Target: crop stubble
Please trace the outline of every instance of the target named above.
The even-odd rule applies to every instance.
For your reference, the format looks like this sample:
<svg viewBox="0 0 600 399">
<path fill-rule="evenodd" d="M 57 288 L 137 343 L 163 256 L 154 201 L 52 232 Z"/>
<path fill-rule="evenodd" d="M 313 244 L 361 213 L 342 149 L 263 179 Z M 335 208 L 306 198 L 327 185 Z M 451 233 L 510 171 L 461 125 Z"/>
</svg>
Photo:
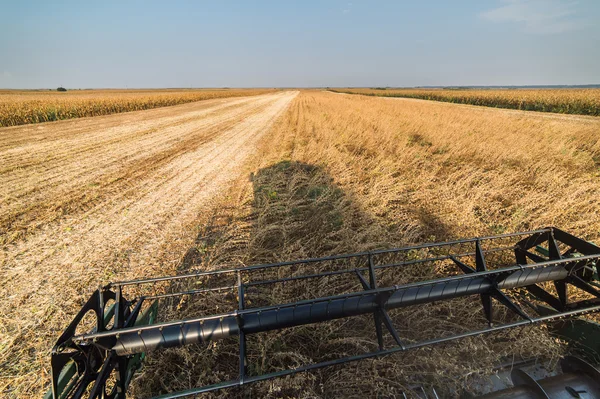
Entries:
<svg viewBox="0 0 600 399">
<path fill-rule="evenodd" d="M 207 101 L 159 110 L 32 126 L 9 128 L 0 131 L 1 196 L 2 256 L 0 355 L 0 391 L 13 397 L 39 396 L 48 383 L 48 352 L 53 342 L 93 287 L 110 279 L 174 272 L 183 241 L 193 239 L 192 225 L 203 218 L 202 212 L 237 173 L 237 168 L 252 151 L 256 141 L 287 106 L 296 93 L 284 92 L 253 97 Z"/>
</svg>

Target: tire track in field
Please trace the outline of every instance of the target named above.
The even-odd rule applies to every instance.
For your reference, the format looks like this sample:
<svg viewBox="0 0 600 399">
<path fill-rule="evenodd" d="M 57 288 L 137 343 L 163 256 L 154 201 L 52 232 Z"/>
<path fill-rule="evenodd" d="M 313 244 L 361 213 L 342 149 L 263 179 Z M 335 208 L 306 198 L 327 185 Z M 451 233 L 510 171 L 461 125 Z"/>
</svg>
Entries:
<svg viewBox="0 0 600 399">
<path fill-rule="evenodd" d="M 32 141 L 39 142 L 45 141 L 50 142 L 60 138 L 68 138 L 81 135 L 82 132 L 103 134 L 107 130 L 122 127 L 124 119 L 131 126 L 151 126 L 160 121 L 167 123 L 184 118 L 192 118 L 220 108 L 250 101 L 254 98 L 265 97 L 261 96 L 221 98 L 154 109 L 153 115 L 148 115 L 144 110 L 122 113 L 123 118 L 113 118 L 116 114 L 71 119 L 54 122 L 31 124 L 0 128 L 0 151 L 17 147 L 24 144 L 31 145 Z M 60 130 L 55 126 L 60 125 Z"/>
<path fill-rule="evenodd" d="M 252 152 L 256 141 L 288 106 L 296 93 L 285 92 L 256 98 L 234 112 L 215 115 L 210 123 L 186 125 L 180 132 L 182 140 L 154 150 L 155 162 L 150 154 L 129 170 L 129 174 L 92 202 L 74 212 L 65 214 L 11 245 L 6 245 L 1 253 L 3 280 L 0 284 L 0 293 L 5 299 L 0 305 L 0 391 L 9 396 L 39 396 L 48 383 L 48 354 L 52 343 L 94 287 L 109 280 L 147 274 L 172 272 L 182 255 L 176 242 L 194 238 L 194 232 L 184 230 L 228 183 L 239 175 L 238 168 Z"/>
<path fill-rule="evenodd" d="M 140 136 L 202 119 L 208 116 L 214 116 L 219 112 L 230 110 L 250 102 L 254 103 L 251 98 L 244 98 L 233 101 L 225 101 L 212 107 L 187 114 L 161 118 L 158 120 L 140 121 L 135 124 L 99 127 L 91 131 L 88 126 L 78 129 L 72 128 L 66 132 L 54 128 L 54 122 L 38 125 L 37 129 L 53 129 L 46 133 L 37 135 L 29 129 L 19 132 L 19 127 L 13 128 L 15 132 L 11 135 L 5 134 L 0 136 L 0 160 L 5 167 L 0 171 L 1 175 L 17 168 L 21 170 L 59 159 L 64 159 L 68 160 L 79 153 L 96 149 L 103 149 L 108 145 L 127 141 Z M 76 148 L 75 152 L 71 149 L 65 148 L 63 144 L 69 144 Z M 16 137 L 20 138 L 22 142 L 16 143 L 10 140 Z M 15 160 L 20 162 L 14 165 Z"/>
<path fill-rule="evenodd" d="M 116 132 L 101 130 L 99 134 L 79 134 L 84 137 L 68 141 L 56 140 L 54 145 L 45 143 L 41 146 L 36 144 L 25 148 L 16 148 L 25 154 L 19 154 L 19 162 L 11 162 L 3 160 L 0 152 L 0 159 L 4 165 L 8 165 L 12 169 L 18 169 L 20 173 L 14 173 L 8 178 L 3 179 L 3 181 L 22 180 L 25 174 L 31 175 L 32 171 L 28 170 L 24 164 L 22 156 L 30 156 L 36 158 L 36 163 L 44 166 L 39 172 L 47 177 L 49 170 L 63 167 L 74 160 L 77 156 L 87 152 L 86 156 L 111 156 L 111 159 L 122 159 L 138 153 L 144 153 L 147 149 L 139 147 L 144 143 L 152 147 L 157 145 L 157 138 L 161 137 L 166 140 L 180 137 L 180 131 L 170 134 L 177 124 L 171 123 L 152 126 L 122 126 L 120 130 Z M 117 152 L 111 146 L 134 140 L 137 146 L 128 155 L 121 146 Z M 64 152 L 60 162 L 51 162 L 55 159 L 48 159 L 48 151 L 52 154 L 59 152 L 62 146 L 69 148 Z M 139 137 L 148 134 L 142 142 Z M 97 149 L 101 150 L 97 152 L 89 152 Z M 198 128 L 205 127 L 197 124 Z M 91 169 L 95 165 L 90 165 Z"/>
<path fill-rule="evenodd" d="M 36 173 L 44 177 L 43 185 L 54 186 L 58 184 L 58 180 L 65 177 L 63 173 L 54 173 L 52 178 L 48 179 L 47 177 L 51 171 L 58 170 L 58 172 L 72 161 L 75 156 L 84 154 L 88 157 L 95 157 L 97 162 L 104 162 L 104 168 L 112 166 L 114 163 L 134 159 L 139 156 L 143 156 L 150 148 L 156 146 L 157 142 L 157 137 L 160 137 L 166 142 L 179 136 L 171 134 L 173 125 L 166 125 L 155 127 L 131 133 L 123 134 L 111 140 L 107 140 L 103 137 L 96 137 L 86 138 L 86 140 L 95 143 L 85 148 L 83 146 L 61 158 L 59 162 L 49 163 L 45 160 L 37 160 L 36 164 L 43 165 Z M 120 147 L 119 151 L 115 151 L 108 146 L 113 145 L 118 145 L 134 139 L 137 139 L 135 147 L 125 148 Z M 91 170 L 99 170 L 95 165 L 86 165 L 74 176 L 78 177 L 87 173 Z M 9 179 L 4 180 L 8 182 L 23 180 L 24 175 L 21 173 L 12 173 Z M 21 172 L 26 168 L 18 164 L 13 164 L 10 171 L 17 169 Z M 37 190 L 44 188 L 37 185 L 41 182 L 35 181 L 36 185 L 33 189 Z M 31 174 L 35 171 L 25 170 L 24 172 L 31 177 Z M 196 124 L 198 128 L 205 127 L 204 124 Z M 16 190 L 21 195 L 28 193 Z M 142 141 L 141 136 L 146 136 Z M 211 117 L 217 114 L 211 113 Z M 8 192 L 8 196 L 14 193 Z M 98 152 L 91 152 L 98 149 Z M 76 144 L 68 143 L 74 146 Z"/>
<path fill-rule="evenodd" d="M 141 178 L 153 168 L 159 167 L 177 155 L 190 150 L 207 141 L 237 121 L 265 107 L 267 99 L 260 98 L 228 111 L 213 115 L 211 119 L 205 118 L 201 121 L 193 120 L 175 128 L 161 129 L 155 134 L 139 137 L 127 132 L 128 146 L 124 148 L 122 143 L 115 147 L 107 144 L 102 154 L 78 151 L 62 164 L 53 168 L 54 174 L 41 172 L 40 178 L 36 179 L 26 173 L 21 179 L 34 180 L 31 186 L 13 185 L 11 179 L 5 186 L 17 188 L 18 193 L 10 192 L 4 194 L 3 209 L 0 213 L 0 235 L 6 235 L 3 242 L 8 243 L 24 236 L 33 230 L 63 215 L 78 211 L 93 202 L 98 202 L 110 192 L 120 191 L 131 182 Z M 80 155 L 94 159 L 95 163 L 87 163 L 80 167 L 75 174 L 63 172 L 73 170 L 73 163 L 82 163 Z M 185 136 L 180 135 L 183 128 L 188 132 Z M 103 160 L 100 156 L 106 156 L 108 161 Z M 215 116 L 220 116 L 217 121 L 213 121 Z M 90 140 L 84 140 L 84 145 Z"/>
</svg>

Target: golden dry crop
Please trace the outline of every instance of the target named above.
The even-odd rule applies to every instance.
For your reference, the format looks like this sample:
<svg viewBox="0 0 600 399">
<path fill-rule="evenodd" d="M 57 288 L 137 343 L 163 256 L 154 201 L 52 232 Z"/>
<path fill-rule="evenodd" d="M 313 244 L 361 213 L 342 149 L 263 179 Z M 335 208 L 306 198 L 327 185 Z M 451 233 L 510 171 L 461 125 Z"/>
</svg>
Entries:
<svg viewBox="0 0 600 399">
<path fill-rule="evenodd" d="M 94 116 L 148 109 L 210 99 L 255 95 L 266 93 L 273 90 L 261 89 L 225 89 L 217 90 L 213 89 L 201 90 L 166 89 L 164 90 L 78 90 L 65 92 L 47 91 L 27 91 L 5 90 L 0 91 L 0 126 L 11 126 L 83 117 Z"/>
<path fill-rule="evenodd" d="M 553 224 L 591 240 L 600 240 L 600 217 L 598 209 L 600 166 L 600 120 L 592 117 L 552 115 L 401 99 L 388 99 L 320 92 L 303 92 L 264 139 L 254 160 L 248 164 L 247 177 L 242 177 L 215 209 L 213 221 L 187 253 L 197 253 L 196 261 L 182 265 L 182 272 L 369 250 L 432 241 L 519 231 Z M 456 344 L 444 345 L 344 367 L 326 369 L 247 387 L 256 397 L 374 397 L 402 397 L 400 392 L 415 384 L 434 385 L 443 398 L 481 381 L 478 376 L 489 374 L 500 361 L 532 357 L 554 363 L 567 348 L 540 325 L 491 335 L 469 338 Z M 363 320 L 326 323 L 248 337 L 249 360 L 258 371 L 271 370 L 377 349 L 369 318 Z M 219 342 L 216 346 L 169 349 L 152 358 L 133 388 L 137 397 L 206 384 L 236 372 L 236 343 Z M 403 340 L 444 335 L 462 325 L 483 326 L 479 298 L 471 297 L 392 314 Z M 186 301 L 181 311 L 174 305 L 170 317 L 176 318 L 204 314 L 207 304 Z M 286 296 L 287 287 L 266 294 L 274 304 Z M 241 392 L 223 391 L 217 397 L 245 397 Z M 496 307 L 499 319 L 507 316 L 501 307 Z M 422 270 L 406 270 L 426 278 Z"/>
<path fill-rule="evenodd" d="M 555 225 L 590 240 L 600 240 L 600 185 L 600 118 L 533 113 L 432 102 L 305 91 L 296 96 L 286 92 L 255 97 L 207 101 L 136 113 L 0 129 L 0 222 L 2 227 L 0 329 L 0 392 L 8 398 L 39 397 L 49 384 L 49 349 L 94 288 L 109 281 L 405 245 L 427 241 L 476 236 Z M 414 383 L 433 385 L 445 392 L 469 386 L 481 372 L 489 372 L 499 359 L 536 356 L 552 363 L 566 350 L 540 326 L 462 340 L 460 345 L 444 345 L 340 368 L 328 369 L 249 387 L 259 397 L 370 397 L 374 392 L 389 398 Z M 257 337 L 250 344 L 254 371 L 372 348 L 371 325 L 332 323 Z M 132 386 L 133 398 L 214 382 L 237 365 L 237 349 L 224 341 L 206 348 L 190 347 L 155 352 Z M 479 300 L 475 298 L 392 315 L 405 326 L 400 333 L 410 339 L 415 332 L 434 334 L 456 327 L 448 316 L 459 317 L 466 326 L 482 321 Z M 202 303 L 175 303 L 160 312 L 183 316 L 203 313 Z M 240 393 L 228 391 L 217 393 L 225 397 Z M 497 306 L 498 318 L 506 317 Z"/>
<path fill-rule="evenodd" d="M 493 107 L 546 112 L 600 116 L 600 89 L 470 89 L 466 90 L 460 89 L 390 89 L 386 88 L 368 89 L 355 89 L 346 88 L 342 89 L 336 89 L 332 91 L 347 93 L 368 95 L 373 96 L 413 98 Z"/>
</svg>

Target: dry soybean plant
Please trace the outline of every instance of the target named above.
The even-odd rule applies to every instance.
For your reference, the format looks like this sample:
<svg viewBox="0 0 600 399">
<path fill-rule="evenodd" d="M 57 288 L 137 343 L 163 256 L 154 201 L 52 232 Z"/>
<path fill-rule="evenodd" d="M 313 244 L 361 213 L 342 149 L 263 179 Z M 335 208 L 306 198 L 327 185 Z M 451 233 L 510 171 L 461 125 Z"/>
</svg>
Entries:
<svg viewBox="0 0 600 399">
<path fill-rule="evenodd" d="M 514 231 L 554 224 L 596 241 L 600 225 L 596 202 L 590 200 L 600 194 L 596 181 L 600 171 L 597 159 L 600 149 L 596 133 L 600 120 L 549 119 L 539 115 L 505 113 L 494 109 L 475 110 L 433 103 L 393 101 L 359 96 L 342 96 L 324 92 L 303 92 L 265 138 L 255 159 L 247 165 L 250 178 L 238 181 L 216 209 L 215 228 L 200 237 L 193 249 L 194 261 L 184 265 L 182 271 L 203 270 L 403 246 L 409 244 Z M 567 349 L 542 326 L 465 339 L 458 344 L 442 345 L 381 359 L 367 361 L 253 385 L 242 391 L 215 392 L 215 397 L 334 397 L 397 396 L 417 383 L 435 387 L 445 397 L 452 397 L 478 383 L 501 361 L 535 357 L 552 365 Z M 264 372 L 371 350 L 376 343 L 370 323 L 358 318 L 256 335 L 249 347 L 250 372 Z M 169 349 L 152 358 L 132 389 L 140 397 L 212 383 L 236 373 L 237 343 L 224 341 L 210 346 Z M 446 334 L 456 327 L 453 318 L 468 326 L 481 325 L 483 318 L 478 298 L 465 298 L 392 313 L 405 339 Z M 186 317 L 206 313 L 210 303 L 174 303 L 169 317 Z M 301 293 L 314 288 L 299 286 L 264 293 L 262 299 L 280 303 L 289 300 L 289 292 Z M 406 278 L 423 277 L 423 270 L 407 270 Z M 499 308 L 495 316 L 506 321 L 509 316 Z"/>
</svg>

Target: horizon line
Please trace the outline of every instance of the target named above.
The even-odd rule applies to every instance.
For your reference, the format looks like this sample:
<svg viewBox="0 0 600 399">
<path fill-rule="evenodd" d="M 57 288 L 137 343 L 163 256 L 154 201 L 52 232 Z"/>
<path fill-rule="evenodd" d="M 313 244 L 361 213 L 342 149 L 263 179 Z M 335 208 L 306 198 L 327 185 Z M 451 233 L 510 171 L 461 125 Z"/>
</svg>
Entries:
<svg viewBox="0 0 600 399">
<path fill-rule="evenodd" d="M 215 90 L 242 89 L 338 89 L 342 88 L 359 89 L 411 89 L 434 88 L 600 88 L 600 83 L 591 83 L 589 84 L 530 84 L 518 85 L 514 84 L 506 85 L 465 85 L 461 84 L 453 85 L 432 85 L 398 86 L 367 85 L 355 86 L 206 86 L 184 87 L 102 87 L 72 88 L 61 86 L 54 88 L 49 87 L 33 88 L 0 88 L 0 90 L 29 91 L 54 91 L 58 88 L 64 88 L 75 91 L 92 90 L 192 90 L 211 89 Z"/>
</svg>

